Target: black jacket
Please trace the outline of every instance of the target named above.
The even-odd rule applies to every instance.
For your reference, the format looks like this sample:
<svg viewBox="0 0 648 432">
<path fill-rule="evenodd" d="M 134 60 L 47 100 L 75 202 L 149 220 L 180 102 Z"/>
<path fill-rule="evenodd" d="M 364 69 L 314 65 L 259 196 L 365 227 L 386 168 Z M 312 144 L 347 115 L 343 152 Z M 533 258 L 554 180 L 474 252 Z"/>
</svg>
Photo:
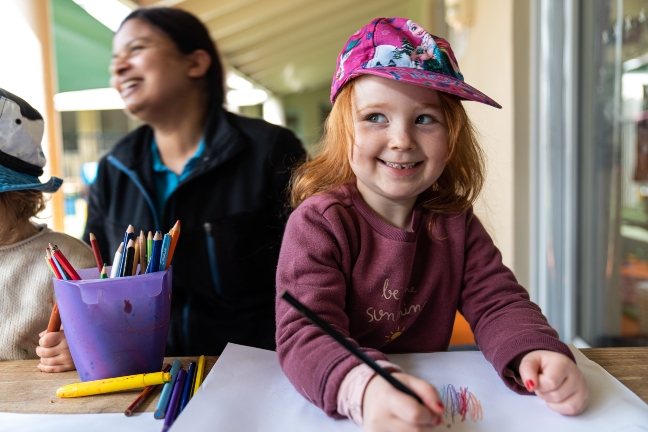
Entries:
<svg viewBox="0 0 648 432">
<path fill-rule="evenodd" d="M 287 217 L 285 206 L 291 167 L 306 155 L 298 139 L 288 130 L 260 120 L 242 117 L 217 109 L 212 112 L 205 131 L 205 148 L 202 156 L 190 174 L 170 196 L 161 215 L 157 214 L 155 203 L 155 189 L 150 148 L 153 132 L 149 126 L 143 126 L 123 138 L 99 163 L 98 175 L 89 192 L 88 219 L 83 239 L 88 243 L 90 231 L 97 237 L 104 262 L 111 262 L 129 224 L 133 224 L 137 233 L 158 230 L 168 232 L 177 220 L 181 220 L 181 233 L 173 258 L 173 287 L 171 316 L 166 354 L 170 356 L 219 355 L 228 342 L 269 349 L 275 349 L 275 318 L 274 313 L 275 275 L 281 239 Z M 214 249 L 209 250 L 205 223 L 210 223 Z"/>
</svg>

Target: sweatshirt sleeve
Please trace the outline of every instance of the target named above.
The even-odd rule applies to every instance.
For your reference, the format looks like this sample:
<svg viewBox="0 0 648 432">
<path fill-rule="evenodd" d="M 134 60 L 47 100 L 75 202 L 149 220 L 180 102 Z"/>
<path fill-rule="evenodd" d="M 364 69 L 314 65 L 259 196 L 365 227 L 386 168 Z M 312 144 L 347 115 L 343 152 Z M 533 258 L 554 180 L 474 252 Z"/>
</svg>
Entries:
<svg viewBox="0 0 648 432">
<path fill-rule="evenodd" d="M 560 341 L 557 333 L 549 324 L 538 306 L 529 299 L 528 292 L 518 284 L 513 274 L 502 262 L 501 254 L 480 222 L 470 208 L 466 218 L 465 268 L 459 309 L 470 324 L 477 343 L 487 360 L 491 362 L 499 375 L 508 387 L 520 394 L 528 394 L 527 390 L 516 382 L 508 366 L 515 357 L 536 350 L 548 350 L 563 354 L 575 361 L 567 345 Z"/>
<path fill-rule="evenodd" d="M 277 273 L 277 292 L 286 290 L 344 336 L 349 338 L 349 321 L 345 311 L 345 298 L 351 270 L 351 253 L 348 239 L 354 236 L 352 224 L 344 222 L 344 214 L 331 211 L 323 214 L 308 206 L 306 201 L 290 216 L 282 244 Z M 277 298 L 276 310 L 277 326 L 276 336 L 278 357 L 282 369 L 297 391 L 332 417 L 339 418 L 343 417 L 337 411 L 337 397 L 339 388 L 346 374 L 360 362 L 338 343 L 304 318 L 286 302 Z M 377 360 L 387 360 L 386 356 L 377 350 L 362 348 L 368 355 Z M 352 343 L 357 344 L 353 339 L 349 339 Z"/>
</svg>

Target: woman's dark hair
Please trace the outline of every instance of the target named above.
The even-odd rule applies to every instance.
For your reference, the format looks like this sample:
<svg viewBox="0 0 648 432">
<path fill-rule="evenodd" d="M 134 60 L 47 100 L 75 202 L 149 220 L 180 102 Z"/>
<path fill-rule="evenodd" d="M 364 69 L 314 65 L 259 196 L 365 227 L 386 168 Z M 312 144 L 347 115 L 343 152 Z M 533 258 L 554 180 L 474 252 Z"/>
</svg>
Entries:
<svg viewBox="0 0 648 432">
<path fill-rule="evenodd" d="M 222 106 L 224 101 L 224 86 L 222 65 L 214 43 L 211 38 L 207 29 L 197 17 L 183 10 L 165 7 L 147 8 L 137 9 L 132 12 L 122 21 L 121 25 L 132 19 L 138 19 L 148 23 L 162 30 L 176 45 L 182 54 L 189 54 L 199 49 L 206 51 L 211 58 L 211 64 L 205 76 L 210 103 Z"/>
</svg>

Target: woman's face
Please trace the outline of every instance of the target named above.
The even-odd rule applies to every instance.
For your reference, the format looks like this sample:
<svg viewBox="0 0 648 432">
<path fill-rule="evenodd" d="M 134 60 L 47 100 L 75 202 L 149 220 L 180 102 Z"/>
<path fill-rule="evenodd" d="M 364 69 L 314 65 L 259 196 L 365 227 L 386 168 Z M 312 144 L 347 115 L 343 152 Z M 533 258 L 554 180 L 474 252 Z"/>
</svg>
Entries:
<svg viewBox="0 0 648 432">
<path fill-rule="evenodd" d="M 163 110 L 173 106 L 195 83 L 191 76 L 191 59 L 179 51 L 173 40 L 157 27 L 138 19 L 131 19 L 123 24 L 113 39 L 113 56 L 110 67 L 111 79 L 111 86 L 117 90 L 124 102 L 127 111 L 146 123 Z"/>
</svg>

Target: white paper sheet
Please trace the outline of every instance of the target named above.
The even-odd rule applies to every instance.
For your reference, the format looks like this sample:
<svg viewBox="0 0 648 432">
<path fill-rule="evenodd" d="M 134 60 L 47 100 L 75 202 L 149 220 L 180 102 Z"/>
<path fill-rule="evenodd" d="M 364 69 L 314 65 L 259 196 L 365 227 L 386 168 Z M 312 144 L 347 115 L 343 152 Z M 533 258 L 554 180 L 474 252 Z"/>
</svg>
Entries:
<svg viewBox="0 0 648 432">
<path fill-rule="evenodd" d="M 590 402 L 585 413 L 576 417 L 565 417 L 550 410 L 541 399 L 533 396 L 521 396 L 506 388 L 492 367 L 479 352 L 462 352 L 392 355 L 390 359 L 412 374 L 426 379 L 439 388 L 450 383 L 456 388 L 467 387 L 482 404 L 483 419 L 474 423 L 468 419 L 462 422 L 459 416 L 438 429 L 456 431 L 551 431 L 590 432 L 601 431 L 648 432 L 648 405 L 602 368 L 588 359 L 577 348 L 571 347 L 590 388 Z M 280 369 L 275 352 L 229 344 L 196 394 L 173 425 L 171 432 L 192 431 L 310 431 L 360 431 L 359 427 L 346 420 L 333 420 L 297 393 Z"/>
<path fill-rule="evenodd" d="M 122 413 L 98 414 L 30 414 L 0 413 L 0 432 L 83 432 L 87 431 L 98 432 L 160 432 L 163 426 L 163 420 L 154 420 L 152 412 L 135 414 L 131 417 L 127 417 Z"/>
</svg>

